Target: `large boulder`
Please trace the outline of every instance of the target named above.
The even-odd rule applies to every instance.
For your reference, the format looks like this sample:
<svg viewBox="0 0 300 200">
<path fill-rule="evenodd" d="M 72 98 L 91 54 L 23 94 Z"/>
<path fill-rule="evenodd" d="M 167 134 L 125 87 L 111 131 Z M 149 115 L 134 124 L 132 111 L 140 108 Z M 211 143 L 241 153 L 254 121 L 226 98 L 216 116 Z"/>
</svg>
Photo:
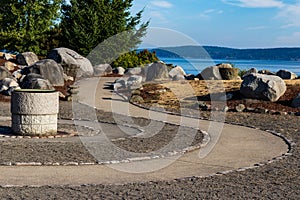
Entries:
<svg viewBox="0 0 300 200">
<path fill-rule="evenodd" d="M 44 79 L 41 75 L 32 73 L 27 75 L 21 80 L 21 81 L 20 85 L 22 89 L 33 89 L 50 90 L 55 90 L 49 81 L 49 80 Z"/>
<path fill-rule="evenodd" d="M 113 89 L 116 91 L 120 89 L 129 89 L 131 90 L 139 88 L 142 86 L 143 78 L 142 76 L 137 75 L 133 75 L 129 77 L 122 77 L 116 80 L 113 85 Z"/>
<path fill-rule="evenodd" d="M 109 74 L 113 73 L 112 72 L 112 68 L 110 64 L 102 64 L 94 66 L 94 76 L 101 76 Z"/>
<path fill-rule="evenodd" d="M 226 69 L 233 69 L 232 65 L 227 63 L 222 63 L 215 66 L 211 66 L 206 68 L 199 74 L 196 76 L 200 79 L 209 80 L 220 80 L 225 79 L 226 80 L 230 79 L 227 77 L 231 74 L 234 74 L 230 76 L 230 78 L 234 75 L 235 77 L 231 79 L 236 79 L 237 77 L 236 70 L 232 70 L 232 72 L 227 72 L 229 73 L 225 72 L 229 70 Z M 224 69 L 222 72 L 222 74 L 219 72 L 221 72 L 220 69 Z M 223 74 L 224 77 L 223 79 L 222 75 Z"/>
<path fill-rule="evenodd" d="M 23 69 L 22 72 L 22 73 L 26 75 L 32 73 L 39 74 L 45 79 L 49 80 L 52 85 L 55 86 L 62 86 L 64 85 L 64 81 L 63 70 L 62 66 L 58 64 L 58 63 L 51 59 L 45 59 L 40 61 L 39 61 L 30 66 Z"/>
<path fill-rule="evenodd" d="M 240 80 L 239 73 L 239 69 L 237 68 L 219 68 L 219 70 L 222 80 Z"/>
<path fill-rule="evenodd" d="M 222 79 L 221 75 L 219 71 L 219 67 L 217 66 L 212 66 L 205 68 L 201 73 L 197 75 L 197 78 L 207 80 L 220 80 Z"/>
<path fill-rule="evenodd" d="M 155 81 L 168 80 L 169 78 L 169 73 L 167 65 L 161 62 L 156 62 L 149 66 L 147 67 L 146 76 L 146 81 Z"/>
<path fill-rule="evenodd" d="M 37 55 L 35 53 L 31 52 L 23 52 L 25 53 L 21 53 L 16 56 L 17 63 L 20 65 L 23 65 L 28 66 L 33 64 L 38 61 L 39 61 L 39 59 Z"/>
<path fill-rule="evenodd" d="M 299 108 L 300 108 L 300 92 L 297 97 L 292 101 L 292 107 Z"/>
<path fill-rule="evenodd" d="M 280 70 L 275 74 L 278 76 L 283 79 L 292 80 L 297 78 L 297 75 L 294 73 L 287 70 Z"/>
<path fill-rule="evenodd" d="M 11 77 L 11 74 L 8 69 L 7 70 L 4 66 L 0 66 L 0 80 L 5 79 L 3 78 Z"/>
<path fill-rule="evenodd" d="M 62 66 L 65 73 L 70 76 L 75 77 L 79 77 L 92 76 L 94 72 L 93 67 L 90 61 L 76 52 L 70 49 L 66 48 L 56 48 L 52 50 L 51 50 L 47 57 L 48 59 L 52 59 L 54 60 Z"/>
<path fill-rule="evenodd" d="M 183 75 L 183 78 L 186 74 L 182 67 L 178 66 L 177 66 L 173 68 L 169 71 L 169 76 L 174 80 L 175 78 L 173 77 L 182 77 Z"/>
<path fill-rule="evenodd" d="M 129 77 L 127 81 L 127 87 L 130 89 L 136 89 L 141 87 L 142 85 L 143 77 L 141 77 L 143 76 L 133 75 Z"/>
<path fill-rule="evenodd" d="M 258 73 L 258 70 L 256 68 L 252 68 L 248 70 L 247 70 L 243 76 L 242 79 L 248 75 L 254 73 Z"/>
<path fill-rule="evenodd" d="M 140 67 L 136 67 L 132 68 L 128 68 L 126 72 L 127 75 L 140 75 L 142 72 L 142 68 Z"/>
<path fill-rule="evenodd" d="M 246 76 L 245 76 L 241 85 L 240 92 L 240 93 L 244 95 L 245 97 L 254 99 L 265 100 L 273 102 L 277 101 L 285 92 L 286 90 L 286 85 L 285 83 L 280 77 L 276 76 L 260 74 L 250 74 Z"/>
</svg>

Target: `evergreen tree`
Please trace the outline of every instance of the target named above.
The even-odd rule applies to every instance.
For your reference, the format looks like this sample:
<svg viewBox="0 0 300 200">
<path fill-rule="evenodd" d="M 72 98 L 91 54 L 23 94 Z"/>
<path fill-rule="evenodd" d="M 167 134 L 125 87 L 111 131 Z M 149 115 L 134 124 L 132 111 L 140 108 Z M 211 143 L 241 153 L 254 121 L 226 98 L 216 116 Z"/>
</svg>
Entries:
<svg viewBox="0 0 300 200">
<path fill-rule="evenodd" d="M 45 55 L 47 50 L 42 48 L 41 47 L 41 43 L 47 40 L 47 37 L 51 34 L 52 30 L 51 30 L 57 22 L 59 15 L 59 11 L 61 4 L 62 0 L 0 0 L 0 48 L 18 52 L 31 51 L 41 55 Z"/>
<path fill-rule="evenodd" d="M 124 53 L 134 49 L 140 42 L 141 37 L 145 34 L 149 22 L 141 23 L 142 10 L 132 17 L 129 10 L 132 6 L 133 0 L 71 0 L 69 4 L 64 4 L 62 8 L 63 17 L 61 25 L 64 46 L 72 49 L 85 56 L 91 52 L 98 44 L 103 43 L 103 44 L 97 47 L 97 50 L 92 52 L 94 56 L 89 56 L 92 60 L 93 64 L 98 64 L 100 60 L 103 64 L 104 62 L 109 63 L 115 58 Z"/>
</svg>

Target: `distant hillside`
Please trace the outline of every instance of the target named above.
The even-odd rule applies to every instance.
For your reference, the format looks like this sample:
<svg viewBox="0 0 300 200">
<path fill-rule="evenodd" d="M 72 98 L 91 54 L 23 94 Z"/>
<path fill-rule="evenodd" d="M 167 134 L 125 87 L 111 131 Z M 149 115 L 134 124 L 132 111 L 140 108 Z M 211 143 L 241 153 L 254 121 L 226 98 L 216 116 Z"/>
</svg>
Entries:
<svg viewBox="0 0 300 200">
<path fill-rule="evenodd" d="M 167 47 L 152 49 L 149 51 L 155 51 L 158 57 L 179 58 L 177 57 L 193 58 L 210 59 L 208 58 L 217 59 L 240 60 L 275 60 L 296 61 L 300 61 L 300 48 L 281 48 L 259 49 L 237 49 L 221 47 L 206 46 L 202 47 L 196 46 L 183 46 L 179 47 Z"/>
</svg>

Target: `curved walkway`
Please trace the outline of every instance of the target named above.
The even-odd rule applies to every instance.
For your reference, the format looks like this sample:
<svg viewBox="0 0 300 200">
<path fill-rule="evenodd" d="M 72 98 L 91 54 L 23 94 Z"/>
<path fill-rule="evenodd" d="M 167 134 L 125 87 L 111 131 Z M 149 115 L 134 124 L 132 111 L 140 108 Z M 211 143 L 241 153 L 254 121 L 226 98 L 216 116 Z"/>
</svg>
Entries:
<svg viewBox="0 0 300 200">
<path fill-rule="evenodd" d="M 129 104 L 120 97 L 112 94 L 110 90 L 104 89 L 107 83 L 112 81 L 112 78 L 93 78 L 80 81 L 79 101 L 105 111 L 123 114 L 128 116 L 143 117 L 196 128 L 207 131 L 211 135 L 211 140 L 210 144 L 199 152 L 199 150 L 193 151 L 185 154 L 180 157 L 179 156 L 150 160 L 138 161 L 127 163 L 103 165 L 75 166 L 20 166 L 16 167 L 12 166 L 7 167 L 1 166 L 0 185 L 9 185 L 16 186 L 33 185 L 37 186 L 48 185 L 71 185 L 94 184 L 120 184 L 132 182 L 140 182 L 166 180 L 195 176 L 208 176 L 212 174 L 245 168 L 253 167 L 258 163 L 262 163 L 285 154 L 288 150 L 287 144 L 280 138 L 267 132 L 256 129 L 207 121 L 159 113 L 142 109 Z M 91 112 L 90 117 L 95 116 Z M 215 142 L 216 144 L 210 145 Z"/>
</svg>

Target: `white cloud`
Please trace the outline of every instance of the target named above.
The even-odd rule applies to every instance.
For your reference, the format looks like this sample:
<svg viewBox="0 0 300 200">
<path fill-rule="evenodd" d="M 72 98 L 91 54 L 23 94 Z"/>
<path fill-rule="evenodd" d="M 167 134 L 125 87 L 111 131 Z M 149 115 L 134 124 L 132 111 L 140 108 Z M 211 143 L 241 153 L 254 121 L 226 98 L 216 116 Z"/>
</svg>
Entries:
<svg viewBox="0 0 300 200">
<path fill-rule="evenodd" d="M 213 15 L 218 15 L 223 13 L 223 10 L 212 9 L 208 9 L 203 11 L 195 17 L 193 18 L 199 18 L 201 19 L 206 18 L 206 19 L 211 17 Z"/>
<path fill-rule="evenodd" d="M 166 19 L 164 16 L 164 14 L 158 11 L 151 11 L 150 14 L 151 18 L 154 18 L 165 21 Z"/>
<path fill-rule="evenodd" d="M 269 27 L 265 26 L 257 26 L 255 27 L 249 27 L 245 29 L 251 31 L 260 30 L 266 29 Z"/>
<path fill-rule="evenodd" d="M 277 19 L 284 20 L 282 21 L 287 24 L 285 24 L 280 27 L 281 28 L 300 27 L 300 0 L 295 0 L 292 2 L 286 3 L 285 4 L 283 0 L 222 0 L 223 3 L 229 4 L 235 6 L 243 7 L 248 8 L 276 8 L 278 9 L 278 13 L 276 15 L 274 19 L 279 20 Z"/>
<path fill-rule="evenodd" d="M 276 0 L 222 0 L 222 2 L 232 5 L 241 7 L 254 8 L 280 8 L 284 6 L 285 5 L 282 1 Z"/>
<path fill-rule="evenodd" d="M 287 4 L 281 9 L 276 18 L 280 18 L 284 20 L 287 24 L 282 27 L 282 28 L 295 27 L 299 27 L 300 25 L 300 1 L 299 3 L 293 4 Z"/>
<path fill-rule="evenodd" d="M 156 7 L 163 8 L 172 8 L 173 6 L 173 4 L 167 1 L 162 1 L 156 0 L 158 1 L 151 1 L 151 5 Z"/>
</svg>

